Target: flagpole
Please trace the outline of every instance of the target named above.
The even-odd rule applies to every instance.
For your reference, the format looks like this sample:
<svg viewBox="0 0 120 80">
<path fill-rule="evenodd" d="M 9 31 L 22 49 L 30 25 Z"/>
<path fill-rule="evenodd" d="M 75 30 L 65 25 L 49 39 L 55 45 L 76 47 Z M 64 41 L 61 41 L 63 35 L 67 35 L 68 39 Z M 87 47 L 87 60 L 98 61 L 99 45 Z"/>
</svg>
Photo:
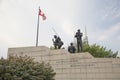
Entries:
<svg viewBox="0 0 120 80">
<path fill-rule="evenodd" d="M 38 46 L 38 42 L 39 32 L 39 10 L 38 12 L 38 17 L 37 26 L 37 30 L 36 41 L 36 48 Z M 40 11 L 40 6 L 39 9 Z"/>
</svg>

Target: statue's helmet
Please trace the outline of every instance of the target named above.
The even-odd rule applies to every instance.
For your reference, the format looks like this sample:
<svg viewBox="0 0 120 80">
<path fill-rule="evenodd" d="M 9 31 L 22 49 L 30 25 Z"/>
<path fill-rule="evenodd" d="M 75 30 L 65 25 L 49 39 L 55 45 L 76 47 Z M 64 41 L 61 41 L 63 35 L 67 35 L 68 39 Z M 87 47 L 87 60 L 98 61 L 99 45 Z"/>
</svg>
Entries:
<svg viewBox="0 0 120 80">
<path fill-rule="evenodd" d="M 72 41 L 70 44 L 71 45 L 73 45 Z"/>
<path fill-rule="evenodd" d="M 54 38 L 57 38 L 56 34 L 55 36 L 54 34 Z"/>
<path fill-rule="evenodd" d="M 78 29 L 78 32 L 80 32 L 80 29 Z"/>
</svg>

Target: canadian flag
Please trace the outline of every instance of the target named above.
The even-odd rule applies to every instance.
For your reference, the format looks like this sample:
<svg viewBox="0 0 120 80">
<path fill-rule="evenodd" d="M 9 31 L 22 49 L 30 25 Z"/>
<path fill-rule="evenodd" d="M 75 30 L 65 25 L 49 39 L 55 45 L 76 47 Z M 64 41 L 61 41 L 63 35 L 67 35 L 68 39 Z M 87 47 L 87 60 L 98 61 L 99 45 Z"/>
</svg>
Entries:
<svg viewBox="0 0 120 80">
<path fill-rule="evenodd" d="M 39 16 L 42 16 L 42 19 L 45 20 L 46 20 L 46 16 L 45 15 L 41 10 L 40 8 L 39 10 Z"/>
</svg>

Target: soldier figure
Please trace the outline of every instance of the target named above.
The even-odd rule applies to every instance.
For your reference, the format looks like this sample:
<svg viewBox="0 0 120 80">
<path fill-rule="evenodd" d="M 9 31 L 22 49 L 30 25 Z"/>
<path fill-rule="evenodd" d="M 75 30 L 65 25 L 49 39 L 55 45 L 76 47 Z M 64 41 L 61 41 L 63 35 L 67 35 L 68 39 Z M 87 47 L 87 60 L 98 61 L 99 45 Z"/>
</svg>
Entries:
<svg viewBox="0 0 120 80">
<path fill-rule="evenodd" d="M 69 45 L 68 50 L 70 53 L 75 53 L 76 49 L 75 50 L 75 46 L 73 46 L 73 43 L 70 43 L 70 47 Z"/>
<path fill-rule="evenodd" d="M 60 37 L 58 37 L 58 48 L 59 50 L 62 46 L 63 44 L 63 40 L 62 42 Z"/>
<path fill-rule="evenodd" d="M 54 35 L 54 39 L 52 39 L 53 43 L 53 44 L 56 50 L 57 48 L 60 49 L 62 47 L 63 43 L 61 40 L 61 38 L 56 36 L 57 35 Z"/>
<path fill-rule="evenodd" d="M 52 39 L 54 47 L 56 48 L 54 49 L 57 49 L 58 41 L 57 37 L 58 36 L 54 35 L 54 39 Z"/>
<path fill-rule="evenodd" d="M 80 29 L 77 30 L 79 31 L 77 31 L 75 36 L 77 39 L 77 49 L 78 53 L 83 50 L 82 45 L 82 39 L 83 33 L 80 32 Z"/>
</svg>

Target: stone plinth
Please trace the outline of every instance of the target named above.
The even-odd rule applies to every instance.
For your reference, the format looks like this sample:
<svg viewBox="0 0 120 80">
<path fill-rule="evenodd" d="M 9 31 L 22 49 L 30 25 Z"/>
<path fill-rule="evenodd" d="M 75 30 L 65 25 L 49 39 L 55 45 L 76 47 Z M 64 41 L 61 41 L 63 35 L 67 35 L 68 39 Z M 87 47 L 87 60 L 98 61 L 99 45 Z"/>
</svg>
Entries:
<svg viewBox="0 0 120 80">
<path fill-rule="evenodd" d="M 56 73 L 55 79 L 58 80 L 120 80 L 120 58 L 95 58 L 88 53 L 79 53 L 71 54 L 67 51 L 63 49 L 59 50 L 51 50 L 48 48 L 44 46 L 39 46 L 41 47 L 29 47 L 13 48 L 9 48 L 8 51 L 8 56 L 12 55 L 15 56 L 15 55 L 22 56 L 27 55 L 33 57 L 31 58 L 35 58 L 35 61 L 39 62 L 43 61 L 47 63 L 48 62 L 49 62 L 57 74 Z"/>
</svg>

